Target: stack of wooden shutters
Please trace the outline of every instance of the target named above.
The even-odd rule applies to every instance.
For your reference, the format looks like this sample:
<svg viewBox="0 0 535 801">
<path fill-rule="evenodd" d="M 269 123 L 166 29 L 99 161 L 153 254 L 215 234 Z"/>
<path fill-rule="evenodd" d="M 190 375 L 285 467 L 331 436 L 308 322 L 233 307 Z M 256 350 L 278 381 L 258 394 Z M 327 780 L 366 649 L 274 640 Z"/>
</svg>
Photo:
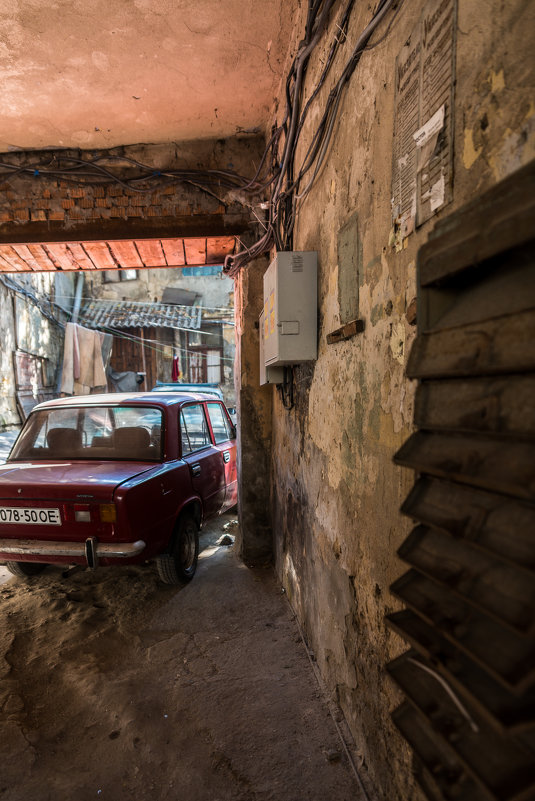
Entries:
<svg viewBox="0 0 535 801">
<path fill-rule="evenodd" d="M 392 717 L 414 752 L 417 777 L 429 798 L 462 801 L 524 801 L 535 798 L 535 168 L 534 162 L 440 224 L 419 254 L 419 333 L 409 359 L 407 376 L 418 380 L 415 410 L 416 431 L 395 456 L 396 463 L 415 469 L 416 482 L 401 510 L 417 524 L 398 552 L 410 569 L 390 588 L 406 607 L 388 618 L 389 625 L 410 643 L 412 649 L 388 665 L 388 670 L 407 698 Z"/>
</svg>

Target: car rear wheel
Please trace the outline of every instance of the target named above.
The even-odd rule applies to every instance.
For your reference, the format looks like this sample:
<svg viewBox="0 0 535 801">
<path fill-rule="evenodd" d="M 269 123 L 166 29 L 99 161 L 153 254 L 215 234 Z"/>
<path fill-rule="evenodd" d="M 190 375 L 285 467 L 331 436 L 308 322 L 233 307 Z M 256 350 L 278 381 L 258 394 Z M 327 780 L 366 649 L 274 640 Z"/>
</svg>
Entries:
<svg viewBox="0 0 535 801">
<path fill-rule="evenodd" d="M 47 565 L 42 563 L 28 562 L 11 562 L 6 562 L 6 566 L 9 572 L 18 577 L 27 577 L 39 574 L 44 570 Z"/>
<path fill-rule="evenodd" d="M 164 583 L 176 585 L 191 581 L 196 571 L 199 548 L 199 526 L 194 516 L 190 514 L 185 514 L 180 517 L 176 528 L 173 547 L 170 553 L 159 555 L 156 560 L 159 577 Z"/>
</svg>

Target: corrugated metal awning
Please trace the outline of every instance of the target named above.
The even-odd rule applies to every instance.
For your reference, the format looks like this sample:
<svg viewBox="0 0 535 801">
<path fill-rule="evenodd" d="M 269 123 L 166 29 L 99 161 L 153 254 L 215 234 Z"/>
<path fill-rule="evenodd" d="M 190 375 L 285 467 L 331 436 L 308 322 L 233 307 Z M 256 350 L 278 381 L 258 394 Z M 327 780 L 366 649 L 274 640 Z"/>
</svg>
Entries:
<svg viewBox="0 0 535 801">
<path fill-rule="evenodd" d="M 104 329 L 110 328 L 155 327 L 196 330 L 201 329 L 202 307 L 183 306 L 158 303 L 96 299 L 89 302 L 83 309 L 80 316 L 80 323 L 86 327 Z"/>
</svg>

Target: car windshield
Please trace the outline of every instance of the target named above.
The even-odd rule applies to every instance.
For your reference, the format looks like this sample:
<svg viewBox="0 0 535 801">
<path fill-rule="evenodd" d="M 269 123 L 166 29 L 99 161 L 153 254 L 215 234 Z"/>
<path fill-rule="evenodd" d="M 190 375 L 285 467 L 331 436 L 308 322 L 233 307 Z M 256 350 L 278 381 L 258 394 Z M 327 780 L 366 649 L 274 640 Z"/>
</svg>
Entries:
<svg viewBox="0 0 535 801">
<path fill-rule="evenodd" d="M 162 412 L 159 408 L 132 406 L 96 406 L 92 407 L 66 407 L 40 410 L 31 414 L 10 455 L 9 461 L 16 460 L 83 459 L 160 461 L 162 449 Z"/>
</svg>

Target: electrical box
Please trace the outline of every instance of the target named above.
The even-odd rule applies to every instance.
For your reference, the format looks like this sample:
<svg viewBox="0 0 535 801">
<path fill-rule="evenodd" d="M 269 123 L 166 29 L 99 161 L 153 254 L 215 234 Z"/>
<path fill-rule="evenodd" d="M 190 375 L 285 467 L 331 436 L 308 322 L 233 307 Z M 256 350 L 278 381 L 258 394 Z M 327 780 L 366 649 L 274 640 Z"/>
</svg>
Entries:
<svg viewBox="0 0 535 801">
<path fill-rule="evenodd" d="M 302 252 L 278 252 L 264 275 L 263 342 L 265 368 L 281 367 L 317 359 L 317 255 L 316 251 Z"/>
<path fill-rule="evenodd" d="M 265 363 L 264 338 L 264 333 L 265 329 L 264 322 L 264 311 L 262 311 L 259 320 L 260 363 L 260 385 L 273 384 L 278 384 L 283 382 L 284 378 L 284 367 L 267 367 Z"/>
</svg>

